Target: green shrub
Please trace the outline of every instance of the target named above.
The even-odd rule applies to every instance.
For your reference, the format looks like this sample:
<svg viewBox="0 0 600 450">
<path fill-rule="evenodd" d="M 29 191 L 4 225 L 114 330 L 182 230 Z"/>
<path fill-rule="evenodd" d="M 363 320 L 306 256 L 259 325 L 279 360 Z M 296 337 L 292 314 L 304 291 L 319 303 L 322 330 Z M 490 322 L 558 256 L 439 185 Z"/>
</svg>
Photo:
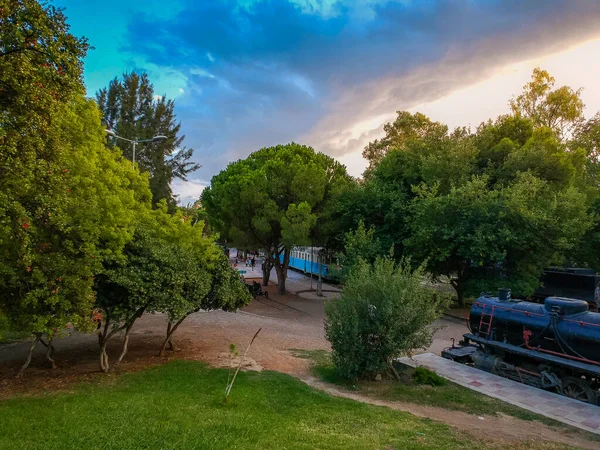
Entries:
<svg viewBox="0 0 600 450">
<path fill-rule="evenodd" d="M 326 319 L 325 323 L 326 335 L 332 346 L 332 357 L 338 373 L 345 378 L 361 378 L 370 377 L 388 369 L 393 359 L 403 354 L 410 354 L 413 349 L 427 347 L 431 341 L 432 331 L 429 326 L 441 313 L 447 305 L 447 298 L 439 295 L 421 283 L 423 275 L 421 267 L 413 272 L 407 261 L 402 261 L 397 265 L 389 258 L 378 258 L 372 266 L 360 261 L 351 272 L 340 298 L 326 304 Z"/>
<path fill-rule="evenodd" d="M 430 370 L 424 367 L 417 367 L 413 375 L 413 379 L 419 384 L 423 385 L 440 386 L 446 385 L 446 380 L 433 371 Z"/>
</svg>

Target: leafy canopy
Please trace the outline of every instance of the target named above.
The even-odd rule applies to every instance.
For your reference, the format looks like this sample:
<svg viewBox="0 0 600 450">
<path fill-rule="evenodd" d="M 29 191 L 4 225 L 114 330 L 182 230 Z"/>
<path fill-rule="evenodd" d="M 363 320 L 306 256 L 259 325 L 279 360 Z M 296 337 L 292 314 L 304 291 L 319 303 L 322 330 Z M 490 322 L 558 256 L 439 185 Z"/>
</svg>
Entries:
<svg viewBox="0 0 600 450">
<path fill-rule="evenodd" d="M 51 336 L 69 324 L 84 328 L 90 325 L 90 312 L 93 301 L 92 278 L 104 260 L 119 258 L 123 246 L 133 235 L 133 218 L 149 199 L 147 181 L 128 166 L 118 152 L 108 152 L 104 147 L 105 138 L 96 106 L 85 99 L 82 79 L 82 60 L 88 48 L 86 41 L 71 34 L 61 10 L 30 0 L 1 2 L 0 11 L 0 140 L 2 144 L 0 155 L 0 289 L 3 293 L 0 299 L 0 307 L 15 327 L 38 334 L 47 333 Z"/>
<path fill-rule="evenodd" d="M 317 234 L 312 231 L 319 222 L 322 230 L 327 230 L 326 219 L 329 206 L 339 189 L 350 181 L 343 166 L 324 154 L 316 153 L 312 148 L 292 143 L 263 149 L 253 153 L 246 159 L 229 164 L 227 168 L 212 179 L 211 184 L 202 194 L 202 204 L 205 208 L 211 223 L 229 243 L 238 247 L 250 249 L 263 248 L 267 250 L 268 263 L 274 264 L 278 269 L 279 284 L 280 290 L 284 289 L 289 250 L 294 245 L 308 245 Z M 320 239 L 327 239 L 321 234 Z"/>
</svg>

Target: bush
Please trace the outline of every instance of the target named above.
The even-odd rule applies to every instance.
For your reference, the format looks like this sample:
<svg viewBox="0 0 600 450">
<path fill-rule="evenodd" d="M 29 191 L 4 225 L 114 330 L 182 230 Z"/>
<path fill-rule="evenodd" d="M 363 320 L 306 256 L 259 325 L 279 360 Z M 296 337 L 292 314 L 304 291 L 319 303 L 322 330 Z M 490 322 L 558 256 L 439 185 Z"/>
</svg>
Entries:
<svg viewBox="0 0 600 450">
<path fill-rule="evenodd" d="M 433 371 L 430 370 L 424 367 L 417 367 L 413 375 L 413 379 L 419 384 L 424 385 L 438 386 L 442 386 L 446 384 L 446 380 Z"/>
<path fill-rule="evenodd" d="M 440 316 L 448 302 L 446 296 L 441 296 L 422 284 L 423 273 L 421 267 L 413 272 L 405 259 L 398 264 L 389 258 L 379 258 L 372 266 L 360 261 L 351 273 L 340 298 L 326 304 L 326 319 L 325 323 L 326 335 L 332 346 L 333 361 L 340 375 L 346 378 L 360 378 L 371 377 L 389 368 L 393 359 L 403 354 L 410 354 L 413 349 L 427 347 L 431 341 L 432 331 L 429 325 Z"/>
</svg>

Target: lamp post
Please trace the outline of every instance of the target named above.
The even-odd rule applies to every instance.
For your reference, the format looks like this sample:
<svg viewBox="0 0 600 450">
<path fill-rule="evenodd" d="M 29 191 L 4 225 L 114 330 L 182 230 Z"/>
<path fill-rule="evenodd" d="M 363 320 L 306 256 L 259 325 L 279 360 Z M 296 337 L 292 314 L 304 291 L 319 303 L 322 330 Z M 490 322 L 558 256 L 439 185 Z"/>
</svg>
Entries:
<svg viewBox="0 0 600 450">
<path fill-rule="evenodd" d="M 163 135 L 159 135 L 155 136 L 150 139 L 142 140 L 135 139 L 133 140 L 122 137 L 117 135 L 114 131 L 110 129 L 106 129 L 105 132 L 109 135 L 117 139 L 120 139 L 132 143 L 133 147 L 132 166 L 135 167 L 135 161 L 136 145 L 140 143 L 160 142 L 168 139 L 168 137 Z"/>
</svg>

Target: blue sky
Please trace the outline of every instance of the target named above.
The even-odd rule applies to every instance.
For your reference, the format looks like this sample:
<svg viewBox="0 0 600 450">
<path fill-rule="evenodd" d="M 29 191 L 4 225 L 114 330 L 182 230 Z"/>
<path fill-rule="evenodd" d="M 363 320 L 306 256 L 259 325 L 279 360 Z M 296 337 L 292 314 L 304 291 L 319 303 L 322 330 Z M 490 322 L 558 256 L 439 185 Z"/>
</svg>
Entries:
<svg viewBox="0 0 600 450">
<path fill-rule="evenodd" d="M 94 48 L 86 59 L 85 80 L 90 95 L 126 70 L 147 71 L 158 93 L 176 99 L 176 110 L 186 136 L 186 145 L 196 149 L 195 159 L 203 165 L 187 185 L 176 185 L 184 202 L 191 199 L 227 163 L 265 146 L 297 140 L 339 158 L 359 153 L 367 142 L 381 135 L 381 124 L 393 117 L 394 111 L 432 102 L 493 76 L 503 67 L 567 49 L 600 36 L 600 1 L 592 0 L 243 0 L 143 0 L 106 0 L 98 3 L 78 0 L 54 0 L 55 5 L 65 7 L 73 33 L 86 36 Z"/>
</svg>

